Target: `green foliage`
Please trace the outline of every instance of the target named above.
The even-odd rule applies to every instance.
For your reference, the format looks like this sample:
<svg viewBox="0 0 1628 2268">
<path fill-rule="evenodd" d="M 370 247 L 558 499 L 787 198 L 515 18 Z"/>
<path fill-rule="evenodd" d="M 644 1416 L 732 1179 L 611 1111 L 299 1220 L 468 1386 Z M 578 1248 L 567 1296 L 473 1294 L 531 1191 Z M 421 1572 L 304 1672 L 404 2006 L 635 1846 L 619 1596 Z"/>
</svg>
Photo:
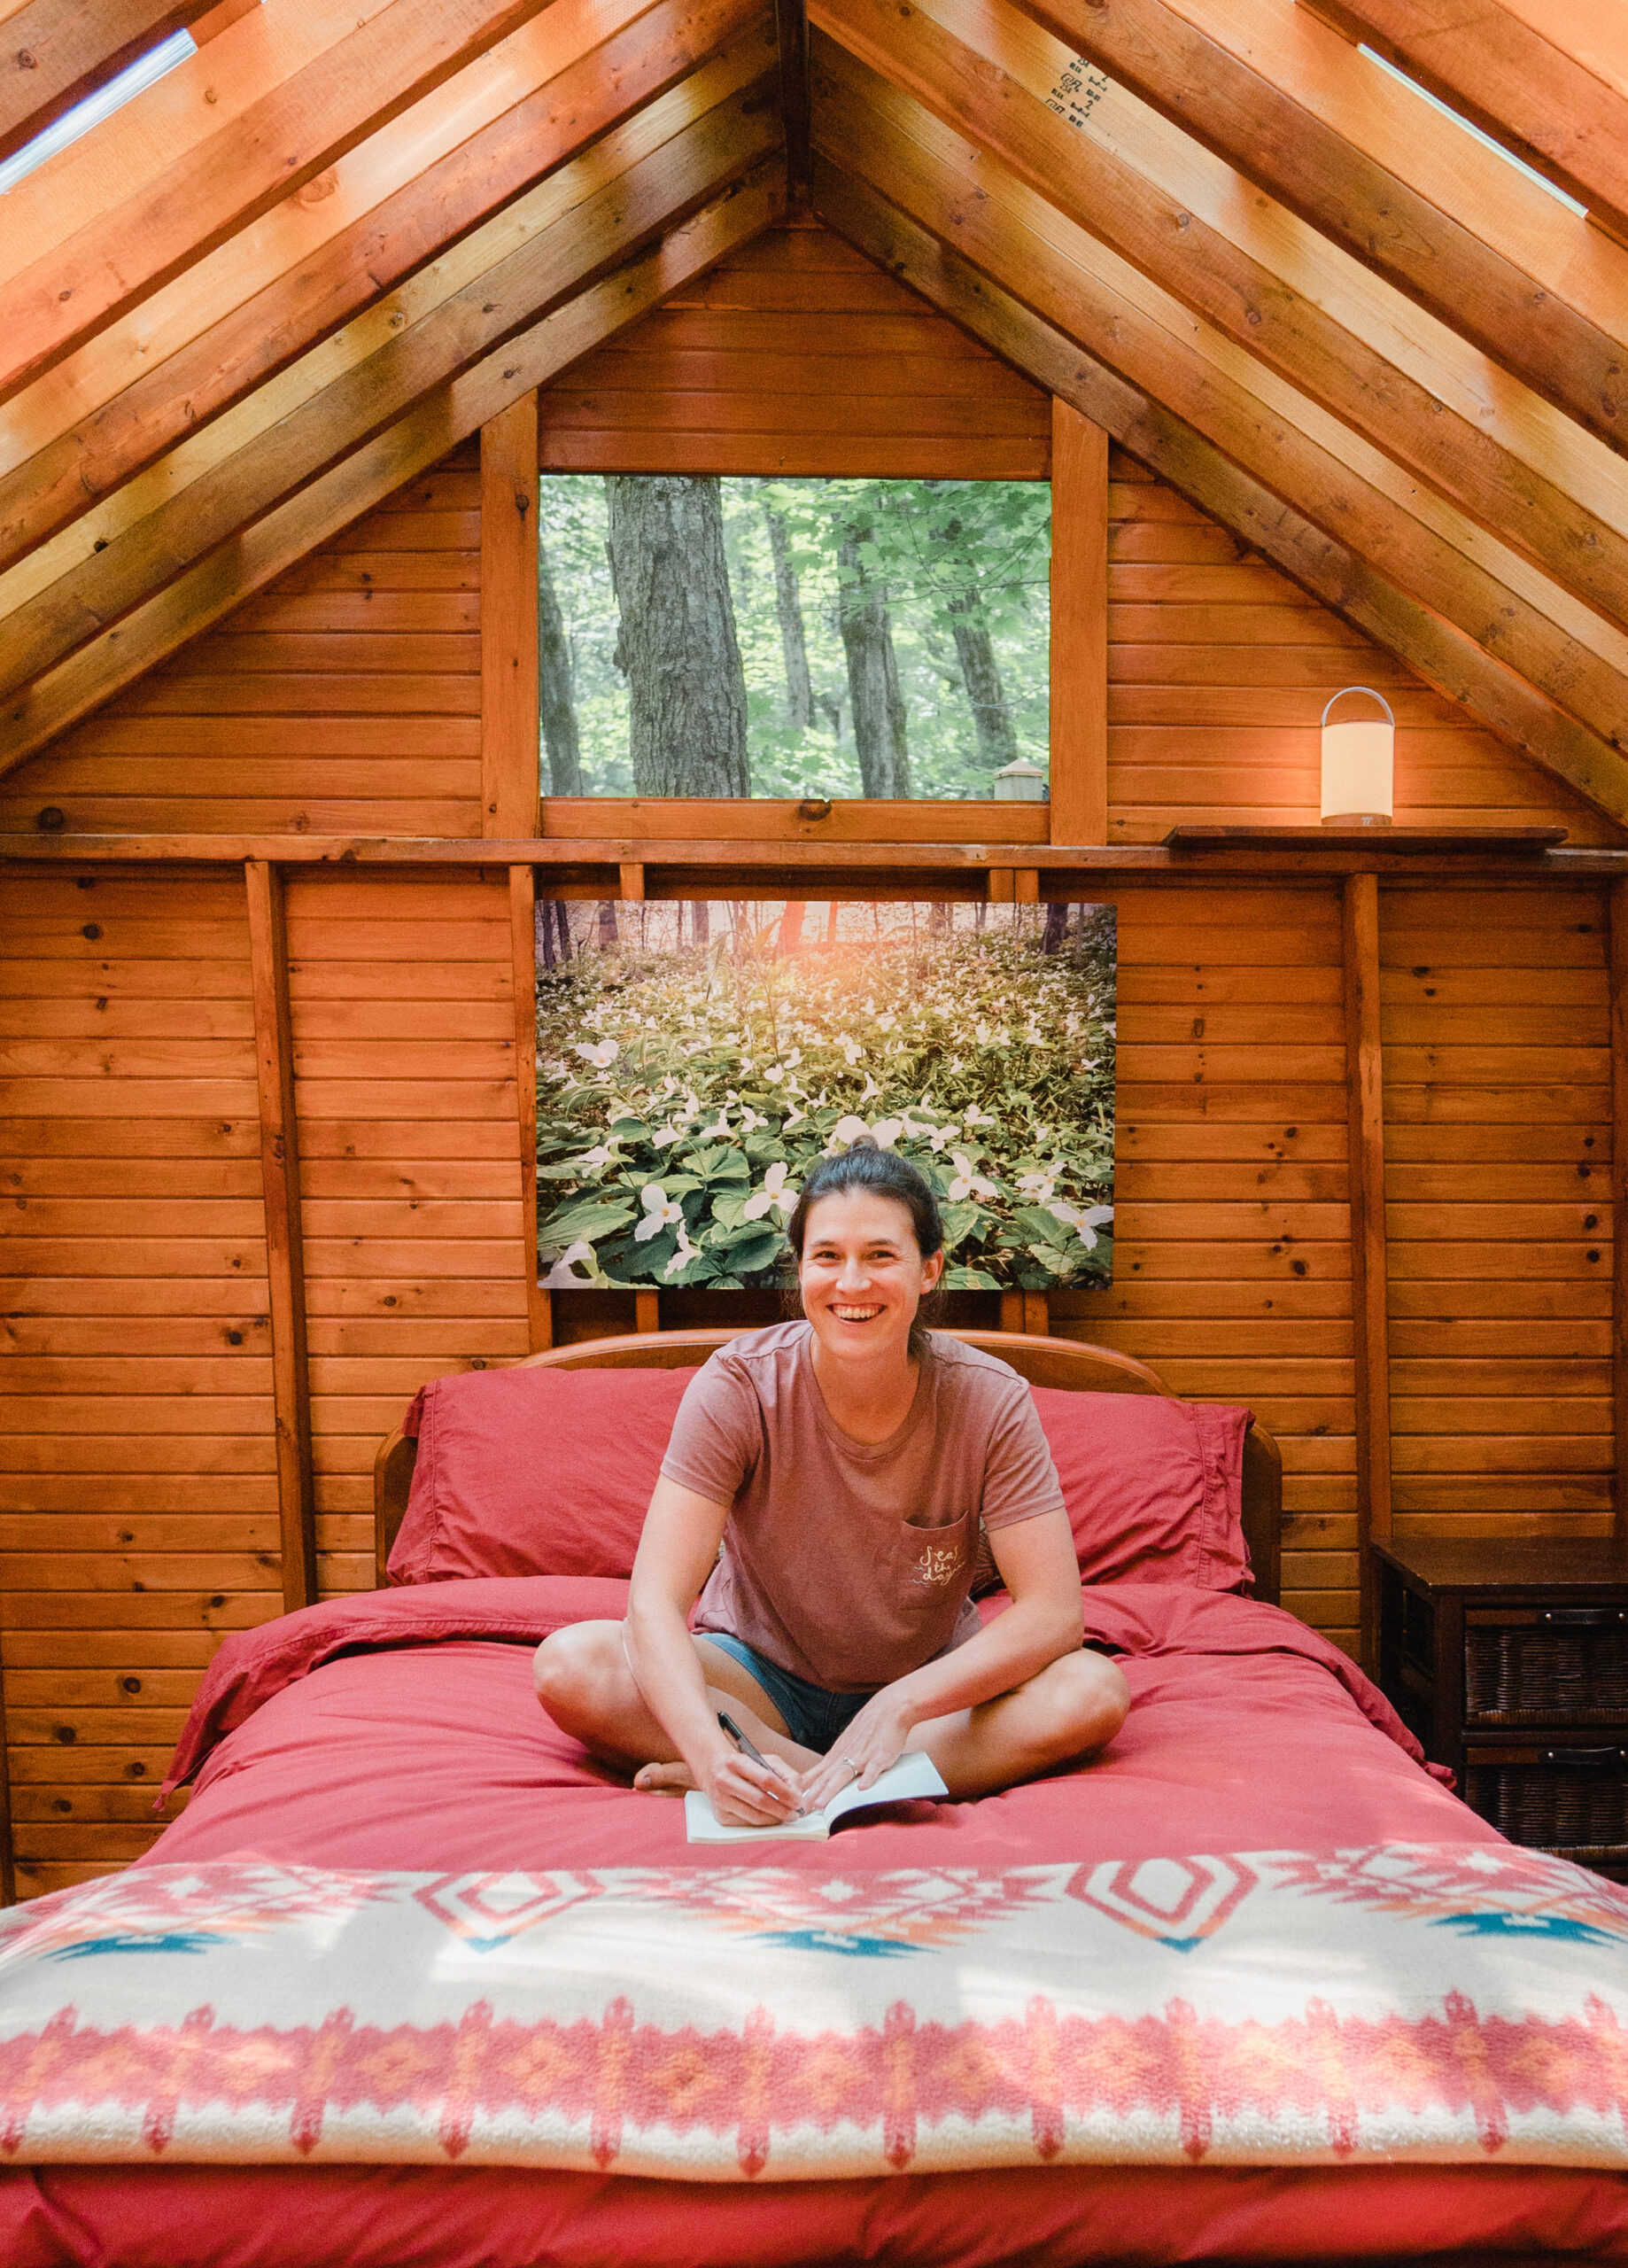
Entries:
<svg viewBox="0 0 1628 2268">
<path fill-rule="evenodd" d="M 1049 761 L 1049 661 L 1050 485 L 1043 482 L 725 478 L 721 485 L 725 546 L 747 695 L 749 763 L 755 795 L 854 796 L 861 794 L 839 619 L 838 545 L 850 522 L 872 528 L 860 556 L 865 574 L 886 581 L 902 691 L 908 709 L 911 774 L 918 798 L 987 798 L 990 792 L 950 624 L 950 601 L 975 590 L 991 637 L 1020 753 L 1044 770 Z M 631 794 L 626 682 L 615 663 L 619 622 L 606 555 L 607 506 L 600 476 L 545 474 L 540 481 L 539 533 L 565 623 L 587 793 Z M 791 727 L 766 508 L 786 521 L 797 574 L 817 724 L 803 732 Z"/>
<path fill-rule="evenodd" d="M 942 1201 L 950 1288 L 1043 1288 L 1112 1280 L 1114 929 L 1112 908 L 1081 908 L 1060 951 L 1042 951 L 1042 909 L 991 907 L 981 931 L 969 908 L 947 908 L 940 928 L 923 906 L 842 906 L 835 940 L 811 906 L 798 951 L 779 955 L 779 905 L 714 905 L 709 944 L 677 944 L 678 908 L 668 905 L 622 907 L 615 950 L 584 950 L 539 990 L 539 1252 L 554 1284 L 740 1286 L 787 1280 L 782 1225 L 814 1161 L 846 1146 L 864 1127 L 920 1167 Z"/>
</svg>

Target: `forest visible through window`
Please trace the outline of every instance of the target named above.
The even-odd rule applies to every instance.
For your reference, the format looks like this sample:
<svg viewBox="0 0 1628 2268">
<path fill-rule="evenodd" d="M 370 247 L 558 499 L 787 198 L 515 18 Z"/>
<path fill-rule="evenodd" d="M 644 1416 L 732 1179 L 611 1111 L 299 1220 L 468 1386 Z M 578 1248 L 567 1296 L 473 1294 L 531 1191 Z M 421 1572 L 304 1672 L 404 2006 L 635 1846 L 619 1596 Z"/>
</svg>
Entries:
<svg viewBox="0 0 1628 2268">
<path fill-rule="evenodd" d="M 540 478 L 539 625 L 542 788 L 552 795 L 990 799 L 997 774 L 1023 761 L 1043 774 L 1048 763 L 1050 492 L 1048 483 L 545 474 Z"/>
</svg>

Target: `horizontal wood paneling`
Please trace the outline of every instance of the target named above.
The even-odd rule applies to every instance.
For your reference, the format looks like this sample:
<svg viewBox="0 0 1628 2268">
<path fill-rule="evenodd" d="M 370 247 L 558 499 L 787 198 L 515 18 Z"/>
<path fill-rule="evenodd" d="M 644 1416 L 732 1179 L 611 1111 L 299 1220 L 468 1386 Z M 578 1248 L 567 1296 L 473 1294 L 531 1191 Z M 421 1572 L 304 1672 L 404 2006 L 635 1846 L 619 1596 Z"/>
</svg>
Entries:
<svg viewBox="0 0 1628 2268">
<path fill-rule="evenodd" d="M 1356 682 L 1377 687 L 1397 713 L 1395 820 L 1399 824 L 1441 826 L 1564 823 L 1576 843 L 1624 843 L 1628 835 L 1516 751 L 1465 719 L 1444 699 L 1117 449 L 1111 459 L 1109 601 L 1110 840 L 1156 841 L 1182 819 L 1230 823 L 1306 824 L 1320 818 L 1320 713 L 1331 693 Z"/>
<path fill-rule="evenodd" d="M 245 900 L 238 877 L 62 875 L 0 880 L 0 909 L 9 955 L 0 992 L 0 1110 L 5 1113 L 0 1273 L 4 1276 L 0 1369 L 0 1653 L 6 1676 L 19 1893 L 27 1895 L 135 1857 L 159 1832 L 150 1809 L 181 1712 L 221 1633 L 281 1611 L 266 1273 Z"/>
<path fill-rule="evenodd" d="M 33 829 L 42 811 L 57 809 L 73 831 L 324 832 L 468 836 L 480 834 L 479 489 L 477 445 L 471 441 L 278 580 L 0 784 L 0 829 Z"/>
<path fill-rule="evenodd" d="M 1606 983 L 1607 913 L 1603 895 L 1591 890 L 1393 889 L 1381 895 L 1382 1031 L 1385 1052 L 1395 1527 L 1399 1538 L 1419 1534 L 1603 1533 L 1609 1528 L 1614 1449 L 1610 1355 L 1612 1259 L 1610 1062 Z"/>
<path fill-rule="evenodd" d="M 1109 1290 L 1052 1294 L 1053 1330 L 1117 1348 L 1150 1362 L 1178 1393 L 1247 1404 L 1280 1439 L 1285 1464 L 1285 1603 L 1354 1650 L 1358 1619 L 1353 1393 L 1339 901 L 1334 890 L 1228 886 L 1197 894 L 1157 889 L 1120 897 L 1115 1281 Z M 1260 938 L 1295 939 L 1295 952 L 1258 953 Z"/>
<path fill-rule="evenodd" d="M 371 1473 L 375 1451 L 417 1387 L 430 1377 L 523 1356 L 528 1350 L 507 870 L 453 878 L 290 874 L 287 899 L 291 1000 L 300 1154 L 320 1573 L 323 1595 L 369 1588 L 374 1581 Z"/>
<path fill-rule="evenodd" d="M 539 462 L 551 470 L 1042 478 L 1050 473 L 1050 397 L 818 223 L 795 218 L 775 227 L 539 393 Z"/>
</svg>

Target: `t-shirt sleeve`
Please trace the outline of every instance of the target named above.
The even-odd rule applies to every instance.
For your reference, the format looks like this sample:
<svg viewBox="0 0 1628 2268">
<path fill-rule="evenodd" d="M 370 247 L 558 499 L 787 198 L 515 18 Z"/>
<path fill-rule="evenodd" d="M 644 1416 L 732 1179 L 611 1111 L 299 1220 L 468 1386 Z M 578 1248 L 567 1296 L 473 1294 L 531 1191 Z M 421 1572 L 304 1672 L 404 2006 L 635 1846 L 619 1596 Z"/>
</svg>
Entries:
<svg viewBox="0 0 1628 2268">
<path fill-rule="evenodd" d="M 1066 1506 L 1035 1404 L 1025 1386 L 1002 1398 L 991 1431 L 986 1459 L 981 1514 L 984 1526 L 990 1531 Z"/>
<path fill-rule="evenodd" d="M 756 1394 L 739 1366 L 714 1355 L 696 1371 L 680 1402 L 661 1469 L 663 1476 L 716 1503 L 732 1504 L 755 1466 L 762 1449 L 762 1422 Z"/>
</svg>

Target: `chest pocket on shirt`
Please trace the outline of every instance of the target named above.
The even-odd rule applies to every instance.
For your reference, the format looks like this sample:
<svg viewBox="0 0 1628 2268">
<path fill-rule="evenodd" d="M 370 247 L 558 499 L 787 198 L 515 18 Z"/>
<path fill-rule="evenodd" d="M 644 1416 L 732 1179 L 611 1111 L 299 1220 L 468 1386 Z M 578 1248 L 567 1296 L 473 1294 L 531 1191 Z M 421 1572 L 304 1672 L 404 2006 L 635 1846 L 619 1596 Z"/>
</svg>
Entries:
<svg viewBox="0 0 1628 2268">
<path fill-rule="evenodd" d="M 971 1513 L 930 1527 L 901 1522 L 896 1566 L 902 1601 L 908 1606 L 931 1606 L 965 1592 L 970 1571 L 970 1547 L 978 1516 Z"/>
</svg>

